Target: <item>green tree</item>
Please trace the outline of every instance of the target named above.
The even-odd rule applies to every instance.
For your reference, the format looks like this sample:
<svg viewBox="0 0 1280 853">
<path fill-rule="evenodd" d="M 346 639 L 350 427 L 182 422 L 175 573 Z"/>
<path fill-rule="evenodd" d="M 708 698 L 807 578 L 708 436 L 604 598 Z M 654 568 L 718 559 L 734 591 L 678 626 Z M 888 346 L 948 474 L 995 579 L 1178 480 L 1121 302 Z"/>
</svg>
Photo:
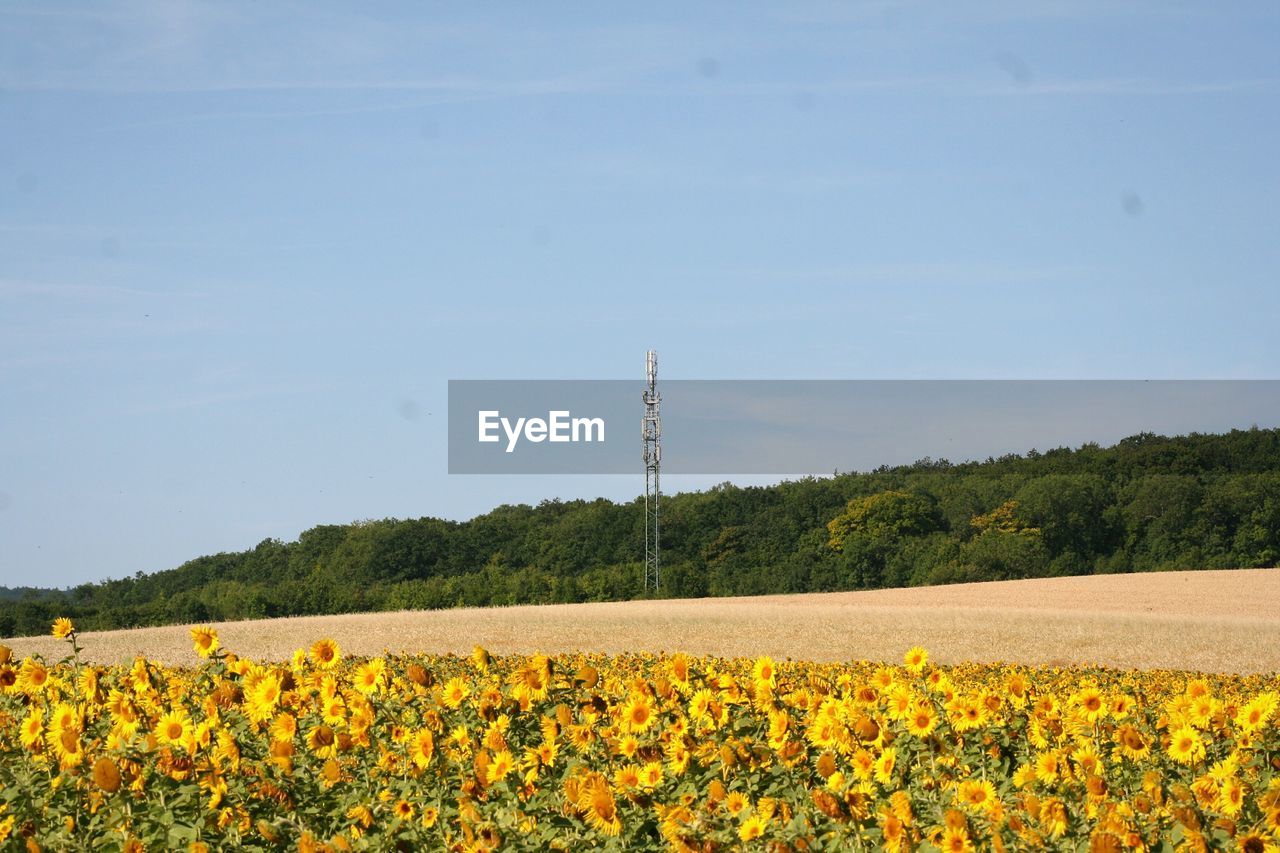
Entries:
<svg viewBox="0 0 1280 853">
<path fill-rule="evenodd" d="M 1028 481 L 1015 495 L 1018 519 L 1026 525 L 1041 529 L 1044 546 L 1060 567 L 1072 573 L 1088 571 L 1093 558 L 1105 553 L 1115 544 L 1118 525 L 1112 509 L 1111 494 L 1107 482 L 1098 474 L 1050 474 Z"/>
<path fill-rule="evenodd" d="M 1151 474 L 1132 481 L 1120 494 L 1118 500 L 1125 529 L 1125 551 L 1139 568 L 1156 568 L 1167 565 L 1176 565 L 1177 560 L 1193 548 L 1199 509 L 1203 501 L 1204 490 L 1195 477 L 1185 475 Z"/>
<path fill-rule="evenodd" d="M 887 578 L 886 568 L 894 554 L 901 549 L 904 540 L 925 535 L 940 529 L 943 523 L 936 501 L 928 494 L 891 490 L 850 501 L 843 512 L 828 523 L 829 548 L 842 555 L 840 581 L 842 586 L 856 588 L 878 588 L 889 582 L 901 584 L 906 580 L 900 571 Z"/>
</svg>

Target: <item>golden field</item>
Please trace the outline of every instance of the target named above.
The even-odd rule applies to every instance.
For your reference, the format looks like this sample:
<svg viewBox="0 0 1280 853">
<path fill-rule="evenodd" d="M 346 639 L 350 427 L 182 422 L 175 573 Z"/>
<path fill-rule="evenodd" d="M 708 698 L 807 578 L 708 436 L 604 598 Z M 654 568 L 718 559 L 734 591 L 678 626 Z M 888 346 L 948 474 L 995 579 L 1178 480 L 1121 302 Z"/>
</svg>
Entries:
<svg viewBox="0 0 1280 853">
<path fill-rule="evenodd" d="M 1280 671 L 1280 570 L 1236 570 L 1073 577 L 859 592 L 339 615 L 215 624 L 226 645 L 258 660 L 286 661 L 303 638 L 332 637 L 351 654 L 411 653 L 467 654 L 476 643 L 501 654 L 572 652 L 675 652 L 730 657 L 770 656 L 822 662 L 857 660 L 898 661 L 904 648 L 922 644 L 938 662 L 1011 662 L 1036 665 L 1097 664 L 1123 668 L 1158 668 L 1247 673 Z M 86 655 L 97 663 L 129 663 L 138 655 L 175 665 L 192 663 L 187 627 L 166 627 L 85 634 Z M 61 656 L 61 643 L 48 637 L 1 640 L 19 653 Z"/>
<path fill-rule="evenodd" d="M 18 849 L 511 849 L 1026 850 L 1280 850 L 1280 682 L 1276 676 L 981 664 L 937 665 L 922 648 L 912 648 L 894 664 L 804 662 L 666 654 L 512 654 L 346 656 L 339 643 L 323 638 L 276 663 L 236 656 L 212 627 L 187 631 L 188 666 L 167 666 L 144 657 L 108 666 L 87 663 L 75 627 L 61 619 L 51 627 L 59 659 L 0 650 L 0 843 Z"/>
</svg>

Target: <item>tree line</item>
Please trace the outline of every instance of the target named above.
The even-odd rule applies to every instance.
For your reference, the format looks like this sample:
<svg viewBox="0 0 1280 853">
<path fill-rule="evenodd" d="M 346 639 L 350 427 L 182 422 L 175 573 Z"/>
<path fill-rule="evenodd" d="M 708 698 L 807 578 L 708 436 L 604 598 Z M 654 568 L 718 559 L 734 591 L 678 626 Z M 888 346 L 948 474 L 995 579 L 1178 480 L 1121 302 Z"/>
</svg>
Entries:
<svg viewBox="0 0 1280 853">
<path fill-rule="evenodd" d="M 827 591 L 1082 574 L 1181 569 L 1267 567 L 1280 563 L 1280 430 L 1252 429 L 1220 435 L 1135 435 L 1107 448 L 1092 444 L 956 464 L 930 459 L 869 472 L 805 478 L 764 487 L 721 486 L 663 497 L 663 598 Z M 8 590 L 0 599 L 0 637 L 45 632 L 54 615 L 70 615 L 83 630 L 311 614 L 642 598 L 643 500 L 620 503 L 599 499 L 504 505 L 468 521 L 387 519 L 313 527 L 290 543 L 268 538 L 249 550 L 198 557 L 174 569 L 58 590 Z"/>
</svg>

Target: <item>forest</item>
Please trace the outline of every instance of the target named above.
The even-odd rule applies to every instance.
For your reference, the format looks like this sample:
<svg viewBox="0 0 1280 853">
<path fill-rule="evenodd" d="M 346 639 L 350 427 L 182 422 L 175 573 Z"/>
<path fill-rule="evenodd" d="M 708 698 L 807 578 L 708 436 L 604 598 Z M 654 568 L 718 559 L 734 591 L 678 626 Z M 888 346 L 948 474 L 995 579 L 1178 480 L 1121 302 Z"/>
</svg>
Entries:
<svg viewBox="0 0 1280 853">
<path fill-rule="evenodd" d="M 793 480 L 762 487 L 720 486 L 662 497 L 662 598 L 829 591 L 1082 574 L 1188 569 L 1270 567 L 1280 562 L 1280 430 L 1255 428 L 1218 435 L 1133 435 L 1108 448 L 1092 444 L 956 464 L 927 458 L 910 465 Z M 44 633 L 55 616 L 69 616 L 85 630 L 312 614 L 643 598 L 643 502 L 595 499 L 502 506 L 464 522 L 433 518 L 372 520 L 310 528 L 293 541 L 265 540 L 248 550 L 197 557 L 173 569 L 57 590 L 4 590 L 0 598 L 0 637 Z"/>
</svg>

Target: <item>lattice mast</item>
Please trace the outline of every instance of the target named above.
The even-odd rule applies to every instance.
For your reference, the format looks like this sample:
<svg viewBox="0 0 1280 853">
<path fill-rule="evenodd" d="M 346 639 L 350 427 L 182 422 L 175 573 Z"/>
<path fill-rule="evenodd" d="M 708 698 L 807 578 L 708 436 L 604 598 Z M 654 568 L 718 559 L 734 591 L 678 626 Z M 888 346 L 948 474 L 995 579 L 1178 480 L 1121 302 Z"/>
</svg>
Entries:
<svg viewBox="0 0 1280 853">
<path fill-rule="evenodd" d="M 645 468 L 645 567 L 644 590 L 657 592 L 660 584 L 660 536 L 659 531 L 661 434 L 660 411 L 661 394 L 656 390 L 657 366 L 656 351 L 648 350 L 646 356 L 647 388 L 643 394 L 644 410 L 642 425 L 643 459 Z"/>
</svg>

